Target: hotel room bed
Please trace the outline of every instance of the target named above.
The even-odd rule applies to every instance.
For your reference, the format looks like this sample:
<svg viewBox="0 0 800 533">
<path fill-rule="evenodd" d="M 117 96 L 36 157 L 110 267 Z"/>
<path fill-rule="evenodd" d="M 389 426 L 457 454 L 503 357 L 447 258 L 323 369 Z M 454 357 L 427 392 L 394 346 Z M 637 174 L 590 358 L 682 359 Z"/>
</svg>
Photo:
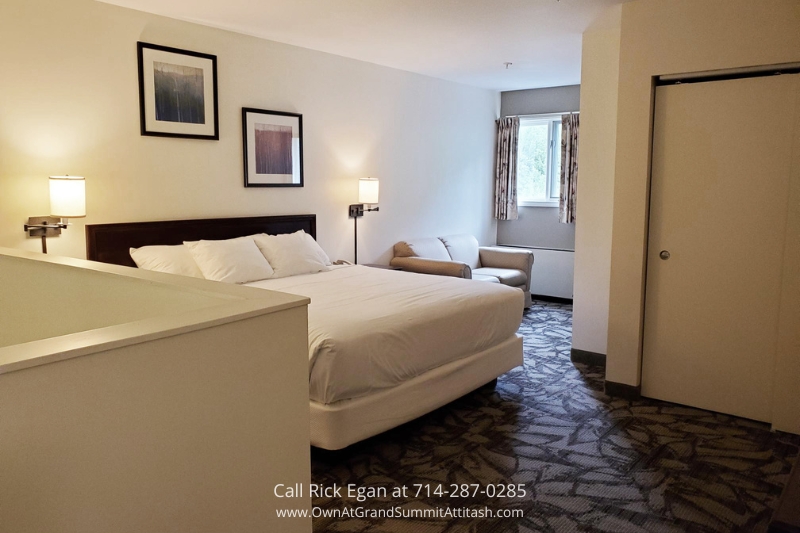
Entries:
<svg viewBox="0 0 800 533">
<path fill-rule="evenodd" d="M 362 266 L 333 266 L 329 271 L 253 282 L 246 285 L 311 297 L 309 312 L 309 387 L 311 411 L 311 444 L 326 449 L 339 449 L 402 424 L 450 402 L 522 364 L 522 342 L 516 334 L 521 318 L 524 298 L 518 289 L 470 280 L 393 271 Z M 93 225 L 87 225 L 87 259 L 132 266 L 128 249 L 147 245 L 174 244 L 200 239 L 226 239 L 259 233 L 290 233 L 300 229 L 315 237 L 315 217 L 310 215 L 263 217 Z"/>
</svg>

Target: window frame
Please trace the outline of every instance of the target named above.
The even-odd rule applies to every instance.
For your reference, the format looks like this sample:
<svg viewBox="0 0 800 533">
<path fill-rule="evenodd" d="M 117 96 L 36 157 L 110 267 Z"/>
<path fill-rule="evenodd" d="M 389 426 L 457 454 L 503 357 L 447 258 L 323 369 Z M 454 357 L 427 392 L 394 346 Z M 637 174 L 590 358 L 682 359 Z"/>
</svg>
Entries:
<svg viewBox="0 0 800 533">
<path fill-rule="evenodd" d="M 520 115 L 520 130 L 525 125 L 548 123 L 548 141 L 549 148 L 547 152 L 546 199 L 544 200 L 523 200 L 518 195 L 518 205 L 524 207 L 559 207 L 560 195 L 554 196 L 552 194 L 557 182 L 560 190 L 560 175 L 556 174 L 557 161 L 556 156 L 560 162 L 561 146 L 554 146 L 556 135 L 556 128 L 561 128 L 562 116 L 568 112 L 563 113 L 557 113 L 526 115 Z M 519 158 L 519 151 L 516 157 Z"/>
</svg>

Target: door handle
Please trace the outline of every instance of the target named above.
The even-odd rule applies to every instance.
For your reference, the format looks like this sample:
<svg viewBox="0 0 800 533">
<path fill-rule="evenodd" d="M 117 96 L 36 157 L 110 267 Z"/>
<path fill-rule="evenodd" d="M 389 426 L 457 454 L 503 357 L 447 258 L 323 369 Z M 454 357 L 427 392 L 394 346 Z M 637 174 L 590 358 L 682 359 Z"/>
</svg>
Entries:
<svg viewBox="0 0 800 533">
<path fill-rule="evenodd" d="M 659 253 L 659 257 L 663 260 L 667 260 L 669 259 L 671 255 L 669 251 L 667 250 L 663 250 Z"/>
</svg>

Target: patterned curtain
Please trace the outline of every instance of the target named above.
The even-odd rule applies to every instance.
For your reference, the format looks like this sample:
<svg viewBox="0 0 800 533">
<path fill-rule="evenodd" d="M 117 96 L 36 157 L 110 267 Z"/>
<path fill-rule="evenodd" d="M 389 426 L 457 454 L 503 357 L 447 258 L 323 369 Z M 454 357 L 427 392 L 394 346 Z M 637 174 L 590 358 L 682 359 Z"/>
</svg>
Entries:
<svg viewBox="0 0 800 533">
<path fill-rule="evenodd" d="M 559 223 L 574 223 L 576 219 L 576 200 L 578 173 L 578 149 L 579 115 L 575 114 L 562 115 L 561 150 L 561 164 L 559 214 Z"/>
<path fill-rule="evenodd" d="M 495 208 L 494 217 L 499 220 L 516 220 L 518 216 L 517 195 L 517 147 L 519 131 L 519 117 L 504 117 L 498 121 L 498 129 L 495 192 Z"/>
</svg>

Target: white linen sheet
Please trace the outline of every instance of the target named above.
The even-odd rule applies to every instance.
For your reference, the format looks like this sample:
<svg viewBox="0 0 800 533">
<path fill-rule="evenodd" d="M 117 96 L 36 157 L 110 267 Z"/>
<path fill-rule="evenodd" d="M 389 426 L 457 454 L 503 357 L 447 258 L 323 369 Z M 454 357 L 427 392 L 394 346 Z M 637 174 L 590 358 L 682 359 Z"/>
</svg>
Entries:
<svg viewBox="0 0 800 533">
<path fill-rule="evenodd" d="M 325 404 L 365 396 L 377 391 L 390 388 L 443 364 L 480 352 L 507 340 L 515 334 L 521 322 L 524 300 L 521 289 L 473 280 L 396 271 L 360 266 L 344 266 L 325 272 L 247 283 L 248 286 L 280 291 L 310 297 L 309 320 L 310 399 Z"/>
</svg>

